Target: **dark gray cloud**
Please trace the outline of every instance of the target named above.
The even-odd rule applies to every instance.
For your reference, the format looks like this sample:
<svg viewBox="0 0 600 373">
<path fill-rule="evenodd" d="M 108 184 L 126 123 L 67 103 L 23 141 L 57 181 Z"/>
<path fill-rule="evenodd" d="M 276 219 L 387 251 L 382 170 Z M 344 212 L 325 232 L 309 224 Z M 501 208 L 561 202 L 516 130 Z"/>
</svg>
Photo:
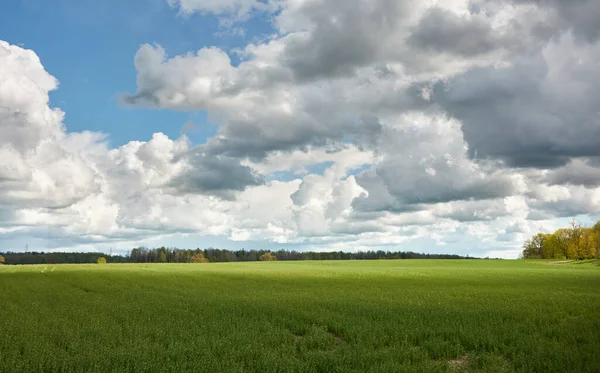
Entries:
<svg viewBox="0 0 600 373">
<path fill-rule="evenodd" d="M 410 11 L 409 1 L 387 0 L 366 1 L 362 0 L 350 0 L 341 2 L 333 1 L 326 1 L 308 2 L 294 13 L 294 17 L 302 17 L 310 20 L 311 31 L 302 37 L 293 38 L 286 45 L 284 55 L 284 64 L 292 70 L 297 80 L 302 81 L 326 77 L 352 75 L 357 67 L 366 66 L 380 58 L 381 50 L 385 44 L 396 31 Z M 395 46 L 400 48 L 400 43 Z M 281 18 L 285 18 L 285 12 Z"/>
<path fill-rule="evenodd" d="M 543 180 L 550 185 L 582 185 L 588 188 L 595 188 L 600 186 L 600 165 L 594 165 L 592 161 L 576 159 L 577 160 L 571 160 L 566 166 L 551 171 Z"/>
<path fill-rule="evenodd" d="M 354 86 L 349 87 L 342 82 L 326 82 L 321 85 L 311 84 L 286 90 L 263 91 L 251 98 L 249 105 L 242 105 L 238 111 L 218 112 L 211 113 L 211 120 L 220 122 L 217 135 L 208 140 L 205 149 L 207 154 L 239 158 L 249 158 L 255 161 L 263 160 L 270 152 L 279 151 L 307 150 L 312 147 L 321 147 L 336 148 L 336 141 L 351 142 L 361 147 L 370 147 L 378 141 L 382 128 L 378 117 L 361 108 L 361 105 L 370 106 L 365 100 L 374 98 L 368 91 L 359 91 L 356 96 L 348 90 L 356 90 Z M 400 97 L 395 101 L 396 107 L 410 105 Z"/>
<path fill-rule="evenodd" d="M 220 155 L 213 156 L 202 153 L 202 148 L 197 148 L 184 157 L 189 165 L 188 169 L 174 178 L 169 185 L 180 192 L 187 193 L 195 193 L 216 195 L 225 198 L 233 198 L 233 192 L 242 191 L 248 187 L 262 184 L 263 180 L 261 176 L 254 173 L 251 168 L 240 164 L 239 159 L 232 158 Z"/>
<path fill-rule="evenodd" d="M 428 49 L 437 52 L 444 52 L 467 56 L 472 56 L 487 53 L 496 49 L 502 46 L 503 41 L 498 37 L 494 35 L 490 23 L 480 18 L 468 18 L 459 16 L 447 10 L 435 7 L 427 11 L 413 30 L 407 41 L 414 47 L 418 49 Z"/>
<path fill-rule="evenodd" d="M 558 167 L 567 164 L 572 157 L 588 157 L 600 155 L 600 116 L 597 99 L 600 95 L 600 72 L 595 66 L 596 57 L 600 57 L 600 49 L 597 45 L 584 49 L 566 39 L 544 53 L 525 61 L 517 59 L 512 66 L 474 68 L 445 82 L 439 82 L 434 86 L 432 98 L 445 112 L 461 121 L 463 134 L 468 144 L 471 158 L 489 158 L 503 160 L 508 166 L 548 168 Z"/>
<path fill-rule="evenodd" d="M 531 201 L 528 203 L 531 210 L 527 218 L 530 220 L 544 220 L 548 219 L 572 217 L 580 215 L 591 214 L 596 214 L 600 213 L 600 205 L 593 203 L 588 200 L 576 198 L 569 198 L 556 201 Z"/>
<path fill-rule="evenodd" d="M 598 40 L 600 36 L 600 22 L 597 21 L 600 19 L 600 3 L 596 0 L 511 0 L 516 4 L 536 4 L 542 11 L 552 9 L 555 13 L 555 18 L 549 19 L 553 28 L 561 30 L 568 29 L 572 29 L 575 35 L 579 38 L 588 42 L 594 42 Z M 503 0 L 501 3 L 507 3 Z"/>
<path fill-rule="evenodd" d="M 336 223 L 331 226 L 331 233 L 338 235 L 357 235 L 362 233 L 373 232 L 383 232 L 387 229 L 379 223 L 375 222 L 369 222 L 360 221 L 356 222 L 352 222 Z"/>
<path fill-rule="evenodd" d="M 270 112 L 268 108 L 262 113 L 253 118 L 238 118 L 229 120 L 220 129 L 218 136 L 209 140 L 206 148 L 208 153 L 215 155 L 221 154 L 230 157 L 243 158 L 248 157 L 257 161 L 263 159 L 271 151 L 289 151 L 297 149 L 306 150 L 310 147 L 332 145 L 334 141 L 344 140 L 353 142 L 359 145 L 367 145 L 376 141 L 381 132 L 381 125 L 376 117 L 367 115 L 359 116 L 335 112 L 327 103 L 316 104 L 312 101 L 304 110 L 291 115 L 286 115 Z"/>
<path fill-rule="evenodd" d="M 429 205 L 454 201 L 475 201 L 501 198 L 515 194 L 518 190 L 513 180 L 498 175 L 494 175 L 483 180 L 454 180 L 446 176 L 436 178 L 428 175 L 417 176 L 408 170 L 387 165 L 380 165 L 378 169 L 360 174 L 356 179 L 359 185 L 369 191 L 369 195 L 356 198 L 353 202 L 353 207 L 362 211 L 377 211 L 408 212 L 424 210 Z M 407 174 L 403 177 L 394 173 L 396 171 Z"/>
</svg>

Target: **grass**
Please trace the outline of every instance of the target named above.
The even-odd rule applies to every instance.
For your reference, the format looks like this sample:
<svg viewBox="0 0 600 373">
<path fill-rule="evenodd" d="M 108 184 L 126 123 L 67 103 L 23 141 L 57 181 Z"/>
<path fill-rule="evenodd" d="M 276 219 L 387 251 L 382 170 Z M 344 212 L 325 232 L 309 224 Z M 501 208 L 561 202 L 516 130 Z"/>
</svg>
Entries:
<svg viewBox="0 0 600 373">
<path fill-rule="evenodd" d="M 407 372 L 600 372 L 600 268 L 595 263 L 550 265 L 529 261 L 493 261 L 395 260 L 387 261 L 267 262 L 194 264 L 0 266 L 0 372 Z"/>
</svg>

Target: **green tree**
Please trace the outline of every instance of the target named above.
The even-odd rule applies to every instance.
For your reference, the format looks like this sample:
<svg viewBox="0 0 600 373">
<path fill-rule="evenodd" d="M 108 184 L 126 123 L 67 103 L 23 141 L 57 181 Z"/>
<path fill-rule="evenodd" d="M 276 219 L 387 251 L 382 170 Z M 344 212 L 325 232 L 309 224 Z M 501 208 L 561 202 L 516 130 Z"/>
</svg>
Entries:
<svg viewBox="0 0 600 373">
<path fill-rule="evenodd" d="M 270 252 L 266 252 L 268 253 L 265 253 L 259 257 L 259 260 L 264 261 L 275 261 L 277 257 Z"/>
<path fill-rule="evenodd" d="M 159 254 L 158 261 L 160 263 L 165 263 L 167 262 L 167 258 L 166 253 L 161 251 Z"/>
<path fill-rule="evenodd" d="M 159 249 L 158 256 L 158 262 L 161 263 L 166 263 L 167 261 L 167 255 L 166 248 L 162 247 Z"/>
<path fill-rule="evenodd" d="M 107 262 L 106 258 L 104 257 L 98 257 L 96 263 L 99 264 L 106 264 Z"/>
<path fill-rule="evenodd" d="M 5 259 L 4 257 L 0 255 L 0 265 L 4 265 L 5 263 Z"/>
<path fill-rule="evenodd" d="M 543 233 L 538 233 L 531 238 L 526 241 L 523 246 L 523 251 L 522 255 L 524 259 L 543 259 L 547 258 L 547 253 L 545 249 L 545 244 L 548 239 L 548 235 Z"/>
</svg>

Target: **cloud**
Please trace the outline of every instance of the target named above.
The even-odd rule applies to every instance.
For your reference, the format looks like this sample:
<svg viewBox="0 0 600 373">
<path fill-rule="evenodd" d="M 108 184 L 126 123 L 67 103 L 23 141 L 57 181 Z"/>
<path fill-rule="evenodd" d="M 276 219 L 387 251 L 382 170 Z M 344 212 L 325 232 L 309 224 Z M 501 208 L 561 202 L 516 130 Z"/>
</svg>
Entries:
<svg viewBox="0 0 600 373">
<path fill-rule="evenodd" d="M 139 72 L 137 81 L 139 89 L 136 94 L 123 96 L 123 101 L 128 104 L 140 104 L 148 106 L 164 106 L 182 109 L 192 109 L 198 107 L 210 107 L 218 104 L 220 96 L 225 95 L 228 90 L 232 90 L 238 74 L 237 69 L 232 66 L 229 56 L 218 48 L 204 48 L 194 55 L 178 56 L 167 61 L 166 51 L 160 46 L 153 46 L 146 44 L 139 49 L 135 57 L 135 67 Z"/>
<path fill-rule="evenodd" d="M 381 128 L 376 118 L 353 109 L 360 97 L 348 97 L 347 102 L 340 103 L 336 99 L 349 87 L 343 82 L 332 82 L 330 87 L 277 85 L 262 81 L 267 67 L 261 67 L 262 60 L 245 62 L 236 67 L 232 66 L 229 57 L 222 51 L 213 48 L 200 50 L 197 54 L 167 59 L 163 48 L 146 45 L 142 47 L 136 56 L 136 65 L 140 71 L 138 78 L 139 89 L 137 93 L 123 96 L 123 101 L 128 104 L 184 110 L 207 109 L 210 115 L 220 122 L 218 134 L 206 144 L 206 152 L 212 155 L 223 155 L 229 157 L 263 159 L 270 151 L 289 150 L 311 146 L 324 146 L 330 142 L 347 138 L 359 142 L 371 141 Z M 342 104 L 346 110 L 331 110 L 335 105 L 340 109 Z M 269 45 L 263 49 L 276 48 Z M 266 53 L 254 51 L 259 55 Z"/>
<path fill-rule="evenodd" d="M 261 11 L 274 12 L 278 7 L 278 2 L 271 0 L 267 1 L 253 0 L 168 0 L 168 4 L 179 9 L 184 14 L 190 14 L 196 12 L 213 14 L 227 18 L 222 18 L 222 22 L 227 23 L 246 19 L 252 11 Z"/>
<path fill-rule="evenodd" d="M 241 165 L 238 159 L 221 156 L 211 156 L 201 153 L 199 148 L 186 155 L 187 165 L 186 169 L 184 170 L 170 182 L 170 186 L 184 193 L 209 193 L 215 195 L 220 195 L 229 198 L 233 198 L 232 191 L 242 191 L 249 186 L 256 185 L 260 185 L 263 181 L 261 176 L 256 174 L 247 166 Z"/>
<path fill-rule="evenodd" d="M 533 5 L 547 13 L 548 24 L 544 26 L 554 29 L 557 34 L 566 30 L 571 30 L 577 38 L 587 42 L 594 42 L 598 40 L 600 36 L 600 27 L 597 21 L 600 16 L 600 6 L 596 0 L 580 0 L 574 1 L 552 0 L 511 0 L 510 2 L 518 5 L 522 4 L 529 5 Z M 487 7 L 495 8 L 506 5 L 506 1 L 490 0 L 471 0 L 471 5 L 479 10 L 486 10 Z"/>
<path fill-rule="evenodd" d="M 597 215 L 600 211 L 600 188 L 587 188 L 581 185 L 573 186 L 562 186 L 556 185 L 550 186 L 543 184 L 534 186 L 528 194 L 528 204 L 532 210 L 528 219 L 533 219 L 540 220 L 561 217 L 573 217 L 579 215 Z"/>
<path fill-rule="evenodd" d="M 261 177 L 237 159 L 222 157 L 208 157 L 201 155 L 201 147 L 191 148 L 185 136 L 173 141 L 161 133 L 157 133 L 148 141 L 133 141 L 114 149 L 109 149 L 104 134 L 91 132 L 67 133 L 62 121 L 64 114 L 58 109 L 48 107 L 48 92 L 58 86 L 56 80 L 45 71 L 38 58 L 32 51 L 0 42 L 0 133 L 0 226 L 12 227 L 4 233 L 44 237 L 55 246 L 59 242 L 97 242 L 146 237 L 167 232 L 203 229 L 209 232 L 227 233 L 220 211 L 224 208 L 218 197 L 232 198 L 247 187 L 262 183 Z M 191 206 L 212 211 L 193 214 L 185 213 L 189 199 L 195 202 Z"/>
<path fill-rule="evenodd" d="M 543 180 L 550 185 L 582 185 L 590 189 L 600 187 L 600 164 L 594 164 L 593 161 L 584 159 L 572 159 L 568 164 L 563 167 L 549 171 Z"/>
<path fill-rule="evenodd" d="M 373 168 L 357 176 L 357 182 L 370 193 L 358 198 L 354 203 L 357 208 L 368 211 L 387 209 L 391 211 L 410 211 L 419 205 L 423 205 L 462 200 L 478 200 L 500 198 L 524 192 L 525 185 L 518 175 L 496 169 L 492 165 L 485 167 L 470 160 L 467 156 L 467 148 L 458 122 L 441 118 L 414 115 L 395 118 L 396 128 L 387 127 L 378 148 L 381 159 Z"/>
<path fill-rule="evenodd" d="M 600 155 L 598 139 L 600 135 L 600 119 L 594 99 L 599 93 L 600 74 L 591 61 L 600 59 L 600 44 L 578 44 L 568 32 L 557 40 L 551 42 L 538 54 L 527 60 L 517 60 L 508 67 L 485 67 L 472 69 L 445 82 L 438 82 L 433 91 L 432 98 L 443 110 L 459 120 L 472 157 L 500 159 L 512 166 L 525 167 L 552 168 L 564 165 L 573 157 L 591 157 Z"/>
<path fill-rule="evenodd" d="M 182 136 L 186 134 L 187 133 L 194 132 L 196 131 L 196 127 L 194 123 L 190 120 L 188 120 L 180 130 L 180 136 Z"/>
<path fill-rule="evenodd" d="M 502 46 L 504 42 L 501 35 L 495 35 L 491 25 L 485 18 L 479 15 L 459 15 L 444 8 L 433 7 L 426 11 L 408 38 L 408 42 L 416 48 L 428 49 L 433 51 L 450 53 L 458 55 L 473 56 L 488 53 Z"/>
<path fill-rule="evenodd" d="M 354 75 L 356 69 L 378 60 L 385 47 L 391 40 L 397 31 L 397 27 L 410 15 L 409 4 L 405 1 L 377 0 L 373 1 L 352 0 L 343 2 L 319 1 L 294 2 L 282 10 L 275 20 L 275 24 L 281 32 L 286 33 L 284 49 L 282 55 L 282 64 L 291 70 L 295 79 L 301 81 L 318 79 L 324 77 Z"/>
<path fill-rule="evenodd" d="M 16 206 L 54 208 L 59 208 L 69 206 L 84 198 L 90 190 L 98 190 L 100 186 L 96 171 L 85 162 L 77 147 L 96 142 L 102 135 L 85 133 L 71 136 L 66 134 L 62 123 L 63 113 L 57 109 L 52 110 L 47 106 L 48 98 L 48 91 L 57 88 L 57 81 L 45 72 L 37 56 L 31 51 L 0 41 L 0 103 L 0 190 L 3 196 L 1 205 L 11 208 Z"/>
<path fill-rule="evenodd" d="M 318 0 L 307 2 L 289 2 L 281 4 L 281 11 L 273 16 L 273 24 L 278 33 L 264 41 L 250 44 L 231 53 L 238 53 L 243 61 L 234 67 L 227 52 L 215 47 L 201 49 L 197 52 L 168 58 L 163 47 L 143 45 L 134 59 L 138 74 L 138 92 L 122 95 L 126 104 L 183 110 L 205 110 L 220 123 L 218 134 L 207 146 L 209 153 L 237 157 L 265 158 L 269 152 L 325 145 L 340 140 L 352 141 L 362 145 L 377 140 L 381 133 L 381 115 L 423 109 L 433 105 L 461 121 L 471 155 L 500 159 L 512 165 L 548 165 L 553 162 L 563 162 L 570 156 L 544 138 L 535 139 L 514 152 L 521 142 L 509 137 L 498 143 L 485 143 L 494 128 L 500 128 L 505 121 L 514 126 L 534 127 L 534 121 L 554 123 L 554 127 L 562 126 L 558 119 L 543 106 L 550 98 L 545 93 L 556 91 L 559 82 L 543 77 L 543 71 L 560 53 L 548 42 L 554 34 L 537 31 L 548 19 L 534 4 L 517 3 L 495 10 L 493 3 L 475 4 L 443 2 L 432 5 L 383 0 L 372 1 L 354 0 L 341 5 L 333 1 Z M 581 101 L 589 113 L 591 93 Z M 593 153 L 593 144 L 585 144 L 582 154 Z M 558 79 L 579 72 L 558 71 Z M 530 102 L 525 108 L 509 106 L 519 104 L 525 100 Z M 504 136 L 519 136 L 517 131 L 504 131 Z M 593 53 L 585 46 L 588 55 L 587 60 L 593 60 Z M 518 97 L 537 89 L 538 93 L 531 96 Z M 488 113 L 495 115 L 489 120 L 482 120 Z M 582 144 L 578 143 L 572 148 L 581 149 Z M 593 120 L 585 127 L 593 128 Z"/>
<path fill-rule="evenodd" d="M 387 0 L 338 2 L 316 0 L 283 2 L 272 19 L 276 34 L 231 52 L 214 49 L 168 58 L 160 47 L 144 47 L 137 53 L 138 92 L 123 97 L 130 104 L 185 110 L 206 110 L 219 125 L 218 134 L 205 145 L 207 154 L 249 160 L 251 167 L 267 175 L 270 169 L 299 168 L 291 161 L 278 168 L 271 163 L 275 156 L 314 154 L 322 149 L 342 149 L 349 145 L 372 155 L 367 167 L 349 177 L 325 172 L 318 176 L 294 171 L 303 181 L 292 195 L 294 217 L 299 234 L 322 243 L 339 234 L 392 234 L 394 221 L 433 226 L 442 220 L 473 224 L 484 222 L 551 219 L 568 214 L 595 214 L 597 185 L 593 160 L 598 157 L 598 118 L 595 101 L 599 77 L 593 61 L 599 58 L 595 23 L 589 22 L 597 8 L 592 1 L 580 1 L 566 7 L 561 1 L 440 1 L 429 3 Z M 514 243 L 522 233 L 508 233 L 498 238 L 503 244 Z M 243 61 L 234 67 L 227 53 L 237 53 Z M 493 240 L 494 234 L 488 233 L 485 240 Z"/>
</svg>

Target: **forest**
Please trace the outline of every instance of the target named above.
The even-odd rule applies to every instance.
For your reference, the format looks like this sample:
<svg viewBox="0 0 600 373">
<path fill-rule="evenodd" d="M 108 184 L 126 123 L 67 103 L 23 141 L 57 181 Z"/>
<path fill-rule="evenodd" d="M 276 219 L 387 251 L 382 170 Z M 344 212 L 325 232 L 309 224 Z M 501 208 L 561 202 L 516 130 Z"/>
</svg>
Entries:
<svg viewBox="0 0 600 373">
<path fill-rule="evenodd" d="M 523 250 L 521 256 L 525 259 L 558 259 L 579 260 L 600 258 L 600 220 L 593 227 L 585 227 L 578 221 L 572 220 L 568 228 L 561 228 L 552 233 L 538 233 L 526 241 L 523 246 Z"/>
<path fill-rule="evenodd" d="M 161 247 L 157 248 L 150 248 L 140 247 L 132 249 L 129 255 L 108 255 L 97 252 L 75 253 L 47 252 L 14 252 L 0 253 L 0 264 L 72 264 L 99 263 L 98 258 L 105 258 L 107 263 L 192 263 L 215 262 L 237 262 L 267 260 L 357 260 L 380 259 L 476 259 L 471 257 L 449 254 L 425 254 L 408 251 L 407 252 L 377 251 L 353 252 L 303 252 L 283 250 L 276 251 L 260 250 L 239 250 L 235 251 L 211 248 L 193 250 Z"/>
</svg>

